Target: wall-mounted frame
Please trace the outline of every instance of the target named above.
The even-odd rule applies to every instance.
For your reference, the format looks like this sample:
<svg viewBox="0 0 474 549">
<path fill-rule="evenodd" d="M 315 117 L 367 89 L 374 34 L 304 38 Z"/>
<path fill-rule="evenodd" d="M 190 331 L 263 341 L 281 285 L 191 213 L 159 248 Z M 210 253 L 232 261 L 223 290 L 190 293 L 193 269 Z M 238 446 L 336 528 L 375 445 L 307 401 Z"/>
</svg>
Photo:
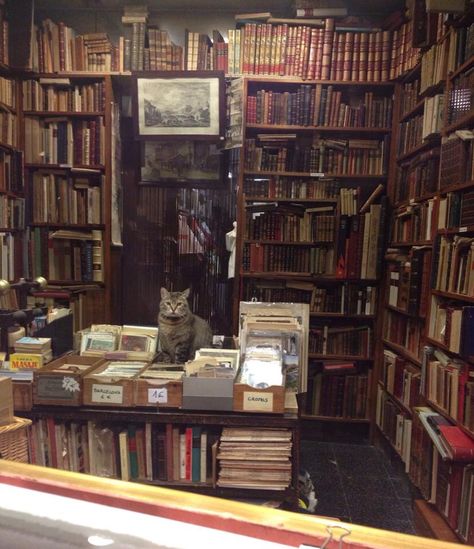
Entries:
<svg viewBox="0 0 474 549">
<path fill-rule="evenodd" d="M 201 186 L 213 186 L 223 181 L 223 155 L 214 142 L 187 140 L 174 140 L 146 141 L 142 143 L 141 179 L 139 183 L 148 185 L 153 184 L 165 184 L 172 185 L 189 184 Z"/>
<path fill-rule="evenodd" d="M 220 71 L 168 71 L 164 72 L 140 73 L 134 75 L 133 89 L 134 109 L 133 113 L 136 133 L 136 137 L 140 139 L 159 139 L 182 138 L 222 140 L 224 132 L 225 88 L 224 73 Z"/>
</svg>

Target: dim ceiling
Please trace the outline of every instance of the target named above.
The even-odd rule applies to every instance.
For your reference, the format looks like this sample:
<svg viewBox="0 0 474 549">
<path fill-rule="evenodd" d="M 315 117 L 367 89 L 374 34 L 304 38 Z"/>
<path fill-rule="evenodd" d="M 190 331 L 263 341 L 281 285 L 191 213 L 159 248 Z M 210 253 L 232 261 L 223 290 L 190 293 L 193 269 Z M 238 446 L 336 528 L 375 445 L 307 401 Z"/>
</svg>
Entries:
<svg viewBox="0 0 474 549">
<path fill-rule="evenodd" d="M 36 0 L 35 5 L 37 9 L 57 10 L 86 10 L 121 11 L 125 5 L 147 5 L 150 11 L 173 11 L 186 9 L 193 10 L 197 9 L 209 11 L 240 13 L 252 11 L 271 11 L 273 15 L 293 16 L 293 0 L 147 0 Z M 387 14 L 398 9 L 402 9 L 405 4 L 404 0 L 347 0 L 347 6 L 350 14 Z"/>
</svg>

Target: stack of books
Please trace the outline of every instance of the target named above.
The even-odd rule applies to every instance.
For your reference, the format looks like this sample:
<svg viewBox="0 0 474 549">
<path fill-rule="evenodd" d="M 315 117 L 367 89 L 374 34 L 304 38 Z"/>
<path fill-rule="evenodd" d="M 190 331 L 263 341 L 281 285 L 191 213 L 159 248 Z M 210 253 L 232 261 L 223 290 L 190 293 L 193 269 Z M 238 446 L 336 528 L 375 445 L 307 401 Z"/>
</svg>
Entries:
<svg viewBox="0 0 474 549">
<path fill-rule="evenodd" d="M 33 369 L 40 368 L 53 358 L 51 343 L 51 338 L 35 337 L 31 337 L 25 336 L 17 340 L 14 345 L 14 350 L 15 352 L 10 355 L 10 361 L 11 369 Z"/>
</svg>

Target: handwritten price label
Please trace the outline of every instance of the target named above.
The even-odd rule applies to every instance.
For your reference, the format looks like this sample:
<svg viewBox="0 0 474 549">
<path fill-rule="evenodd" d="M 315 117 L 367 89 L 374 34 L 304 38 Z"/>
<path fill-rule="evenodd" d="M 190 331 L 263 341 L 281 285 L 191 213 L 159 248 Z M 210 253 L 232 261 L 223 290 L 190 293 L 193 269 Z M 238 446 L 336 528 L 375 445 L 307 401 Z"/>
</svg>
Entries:
<svg viewBox="0 0 474 549">
<path fill-rule="evenodd" d="M 151 389 L 148 389 L 148 403 L 159 403 L 164 404 L 168 402 L 168 393 L 167 388 L 155 388 Z"/>
<path fill-rule="evenodd" d="M 123 387 L 119 385 L 112 385 L 94 384 L 92 387 L 92 402 L 100 403 L 117 404 L 123 404 Z"/>
</svg>

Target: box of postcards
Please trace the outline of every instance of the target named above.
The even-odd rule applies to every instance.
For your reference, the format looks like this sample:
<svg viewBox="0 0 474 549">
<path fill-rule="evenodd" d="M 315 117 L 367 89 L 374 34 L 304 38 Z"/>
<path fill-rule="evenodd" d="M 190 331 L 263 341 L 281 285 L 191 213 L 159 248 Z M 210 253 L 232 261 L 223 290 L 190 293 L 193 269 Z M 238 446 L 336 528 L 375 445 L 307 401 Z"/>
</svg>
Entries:
<svg viewBox="0 0 474 549">
<path fill-rule="evenodd" d="M 133 407 L 135 404 L 135 384 L 136 380 L 149 364 L 149 362 L 143 361 L 106 360 L 96 369 L 84 376 L 83 385 L 83 401 L 84 405 L 121 407 Z"/>
<path fill-rule="evenodd" d="M 35 405 L 50 405 L 81 406 L 83 403 L 83 380 L 84 376 L 91 372 L 104 361 L 101 357 L 81 356 L 74 354 L 64 356 L 53 361 L 42 368 L 38 369 L 33 372 L 33 401 Z"/>
<path fill-rule="evenodd" d="M 148 366 L 138 377 L 135 384 L 135 406 L 140 407 L 167 408 L 181 408 L 182 404 L 183 386 L 182 378 L 184 374 L 183 365 L 159 363 L 155 363 Z"/>
</svg>

